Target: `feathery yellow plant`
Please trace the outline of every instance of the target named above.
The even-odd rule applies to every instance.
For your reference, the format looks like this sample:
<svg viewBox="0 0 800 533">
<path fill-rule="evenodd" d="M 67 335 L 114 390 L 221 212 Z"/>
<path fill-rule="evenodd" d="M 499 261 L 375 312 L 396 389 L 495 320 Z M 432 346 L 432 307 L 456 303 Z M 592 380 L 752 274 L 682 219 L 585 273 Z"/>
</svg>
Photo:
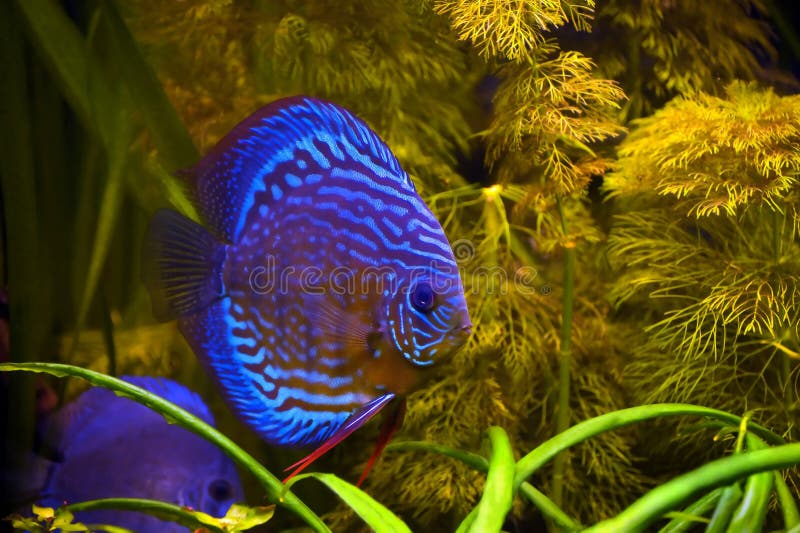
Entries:
<svg viewBox="0 0 800 533">
<path fill-rule="evenodd" d="M 609 258 L 622 272 L 611 294 L 622 308 L 636 306 L 645 335 L 639 337 L 625 375 L 636 385 L 634 398 L 638 402 L 678 401 L 722 408 L 759 410 L 762 419 L 791 438 L 797 438 L 796 417 L 800 377 L 800 246 L 797 222 L 800 160 L 800 97 L 781 97 L 750 84 L 732 83 L 726 90 L 726 99 L 700 93 L 676 99 L 654 115 L 639 122 L 621 147 L 617 170 L 607 177 L 606 185 L 626 213 L 618 216 L 609 238 Z M 709 451 L 697 438 L 691 452 L 701 456 Z M 791 481 L 798 483 L 796 472 Z"/>
<path fill-rule="evenodd" d="M 648 114 L 675 95 L 698 90 L 715 92 L 734 79 L 764 79 L 771 76 L 762 66 L 774 59 L 777 53 L 771 41 L 771 32 L 765 20 L 766 4 L 763 0 L 717 0 L 713 2 L 699 2 L 683 0 L 602 0 L 597 5 L 597 20 L 588 52 L 598 61 L 602 73 L 621 82 L 631 99 L 625 110 L 626 118 L 635 118 Z"/>
</svg>

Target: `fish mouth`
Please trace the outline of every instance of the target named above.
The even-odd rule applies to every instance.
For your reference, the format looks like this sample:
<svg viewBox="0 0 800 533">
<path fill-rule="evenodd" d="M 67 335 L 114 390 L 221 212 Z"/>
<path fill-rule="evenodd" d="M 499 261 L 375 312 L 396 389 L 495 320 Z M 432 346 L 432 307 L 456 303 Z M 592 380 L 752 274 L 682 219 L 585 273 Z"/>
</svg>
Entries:
<svg viewBox="0 0 800 533">
<path fill-rule="evenodd" d="M 473 324 L 468 321 L 468 322 L 460 324 L 452 328 L 449 333 L 453 337 L 466 339 L 470 337 L 472 333 Z"/>
</svg>

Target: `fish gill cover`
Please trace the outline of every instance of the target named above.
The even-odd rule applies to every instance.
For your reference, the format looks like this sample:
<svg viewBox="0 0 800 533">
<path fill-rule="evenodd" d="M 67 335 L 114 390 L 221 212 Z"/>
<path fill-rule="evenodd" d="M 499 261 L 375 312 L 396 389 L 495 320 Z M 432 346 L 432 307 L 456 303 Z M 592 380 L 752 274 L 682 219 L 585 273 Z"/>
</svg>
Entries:
<svg viewBox="0 0 800 533">
<path fill-rule="evenodd" d="M 57 359 L 117 373 L 141 372 L 179 376 L 206 396 L 215 393 L 172 326 L 154 326 L 137 261 L 147 222 L 157 208 L 171 205 L 192 219 L 200 218 L 173 172 L 191 166 L 234 126 L 261 106 L 294 94 L 322 98 L 352 110 L 384 140 L 444 229 L 461 271 L 475 333 L 429 385 L 409 396 L 405 423 L 396 440 L 424 440 L 475 452 L 488 425 L 504 427 L 517 457 L 575 422 L 625 407 L 658 401 L 686 401 L 742 414 L 748 411 L 788 440 L 798 440 L 798 272 L 800 104 L 796 79 L 775 65 L 800 55 L 786 3 L 755 0 L 589 0 L 338 2 L 195 0 L 176 2 L 135 0 L 118 6 L 157 77 L 148 77 L 113 23 L 114 3 L 67 4 L 78 47 L 47 46 L 54 27 L 24 1 L 14 5 L 5 19 L 26 21 L 15 84 L 4 85 L 8 122 L 17 125 L 2 152 L 6 255 L 15 360 Z M 583 524 L 613 516 L 652 486 L 733 449 L 733 437 L 692 420 L 667 420 L 603 435 L 562 454 L 530 480 Z M 453 530 L 481 498 L 485 476 L 460 462 L 423 452 L 389 448 L 363 487 L 417 530 Z M 365 429 L 319 467 L 354 477 L 368 457 L 375 436 Z M 259 441 L 229 418 L 217 399 L 213 411 L 227 433 L 257 450 Z M 352 511 L 342 506 L 327 515 L 334 530 L 361 528 Z M 275 472 L 295 457 L 271 447 L 259 456 Z M 536 510 L 517 501 L 513 512 L 521 530 L 536 524 Z M 800 479 L 795 468 L 787 477 L 796 494 Z M 68 333 L 57 354 L 51 339 Z M 776 510 L 767 520 L 781 524 Z"/>
</svg>

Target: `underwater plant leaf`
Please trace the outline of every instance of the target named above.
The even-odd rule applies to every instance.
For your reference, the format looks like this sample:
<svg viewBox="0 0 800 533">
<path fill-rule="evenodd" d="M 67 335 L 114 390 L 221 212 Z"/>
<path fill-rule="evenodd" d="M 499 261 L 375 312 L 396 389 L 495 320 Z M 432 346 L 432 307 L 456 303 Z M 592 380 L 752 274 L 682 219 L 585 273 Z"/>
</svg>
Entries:
<svg viewBox="0 0 800 533">
<path fill-rule="evenodd" d="M 784 523 L 784 527 L 788 530 L 800 524 L 800 515 L 795 498 L 788 486 L 781 473 L 776 471 L 774 474 L 775 478 L 774 482 L 779 506 L 780 506 Z"/>
<path fill-rule="evenodd" d="M 187 507 L 161 501 L 137 498 L 107 498 L 71 504 L 64 507 L 66 511 L 74 512 L 94 510 L 120 510 L 140 512 L 165 520 L 178 523 L 194 530 L 204 528 L 210 532 L 216 532 L 221 533 L 245 531 L 269 521 L 274 514 L 275 506 L 259 507 L 251 507 L 240 504 L 232 504 L 225 516 L 218 518 L 202 512 L 193 510 Z"/>
<path fill-rule="evenodd" d="M 119 510 L 141 512 L 165 520 L 178 523 L 194 530 L 201 527 L 205 527 L 216 533 L 225 531 L 217 525 L 219 520 L 205 513 L 191 510 L 186 507 L 162 501 L 138 498 L 105 498 L 103 499 L 91 500 L 67 505 L 62 508 L 72 513 L 93 510 Z"/>
<path fill-rule="evenodd" d="M 8 324 L 7 334 L 10 343 L 7 354 L 12 361 L 31 361 L 39 358 L 44 333 L 49 329 L 46 295 L 42 289 L 42 280 L 48 277 L 42 261 L 40 222 L 42 215 L 40 201 L 36 193 L 37 174 L 33 141 L 28 61 L 16 6 L 6 2 L 0 9 L 0 62 L 3 66 L 4 80 L 0 87 L 0 119 L 3 125 L 0 135 L 0 175 L 3 206 L 2 251 L 4 268 L 4 281 L 12 288 L 8 293 L 8 313 L 16 318 Z M 31 450 L 34 428 L 34 385 L 32 380 L 25 378 L 9 382 L 8 405 L 15 405 L 4 420 L 6 435 L 14 435 L 15 446 L 22 450 Z M 9 454 L 0 459 L 4 464 Z M 0 469 L 8 466 L 0 463 Z"/>
<path fill-rule="evenodd" d="M 511 509 L 514 493 L 513 484 L 515 463 L 512 449 L 506 433 L 502 428 L 494 426 L 488 429 L 486 433 L 490 448 L 489 462 L 486 482 L 481 499 L 477 506 L 462 522 L 457 531 L 462 532 L 478 533 L 486 531 L 497 531 L 501 530 L 506 516 Z"/>
<path fill-rule="evenodd" d="M 797 466 L 800 462 L 800 444 L 785 444 L 761 450 L 750 451 L 716 460 L 675 478 L 653 489 L 615 517 L 601 522 L 586 529 L 587 532 L 639 531 L 658 519 L 665 513 L 674 508 L 696 493 L 728 484 L 751 475 L 761 473 L 769 473 L 772 479 L 771 471 Z"/>
<path fill-rule="evenodd" d="M 539 0 L 510 3 L 499 0 L 491 0 L 478 3 L 467 0 L 436 0 L 435 11 L 450 17 L 452 26 L 461 40 L 470 41 L 480 54 L 488 59 L 498 56 L 503 56 L 513 61 L 522 62 L 529 58 L 533 51 L 542 46 L 548 38 L 547 32 L 570 23 L 576 30 L 589 30 L 594 9 L 594 0 L 581 0 L 570 2 L 547 0 Z"/>
<path fill-rule="evenodd" d="M 170 171 L 188 166 L 199 157 L 187 132 L 137 48 L 114 6 L 108 3 L 101 3 L 102 23 L 112 26 L 108 52 L 116 55 L 116 62 L 111 63 L 125 67 L 116 69 L 123 79 L 108 79 L 109 73 L 98 67 L 96 59 L 92 57 L 83 37 L 61 7 L 51 0 L 18 1 L 34 44 L 61 85 L 63 93 L 84 125 L 98 136 L 106 149 L 122 142 L 99 127 L 107 113 L 113 116 L 120 114 L 127 119 L 141 113 L 156 142 L 159 157 Z M 177 179 L 165 170 L 158 177 L 174 202 L 186 214 L 196 219 L 197 215 Z M 113 91 L 120 88 L 120 83 L 124 84 L 128 98 L 127 102 L 117 102 L 118 106 L 98 108 L 97 102 L 114 102 Z"/>
<path fill-rule="evenodd" d="M 720 420 L 738 426 L 741 417 L 719 410 L 685 404 L 655 404 L 624 409 L 605 414 L 579 423 L 543 443 L 520 459 L 517 463 L 515 479 L 515 487 L 546 463 L 560 453 L 577 444 L 605 432 L 624 427 L 636 423 L 656 418 L 675 416 L 700 416 Z M 784 439 L 766 428 L 750 422 L 748 429 L 773 444 L 785 445 Z"/>
<path fill-rule="evenodd" d="M 773 487 L 775 474 L 780 475 L 779 471 L 774 472 L 764 471 L 749 476 L 746 480 L 739 505 L 734 511 L 728 524 L 728 531 L 761 531 L 763 528 Z M 767 445 L 759 438 L 747 432 L 745 439 L 748 450 L 768 450 Z"/>
<path fill-rule="evenodd" d="M 706 528 L 706 533 L 723 533 L 728 530 L 728 526 L 730 519 L 742 496 L 742 492 L 738 481 L 731 485 L 723 488 L 722 494 L 716 507 Z"/>
<path fill-rule="evenodd" d="M 257 478 L 270 499 L 296 514 L 316 531 L 330 531 L 327 527 L 309 508 L 285 487 L 282 483 L 251 456 L 219 431 L 183 409 L 143 389 L 119 379 L 108 376 L 101 373 L 71 365 L 56 363 L 36 363 L 0 363 L 0 371 L 22 371 L 46 373 L 58 377 L 74 377 L 86 380 L 93 385 L 108 388 L 117 394 L 131 399 L 165 416 L 168 422 L 177 424 L 207 440 L 218 447 L 239 465 Z"/>
<path fill-rule="evenodd" d="M 397 451 L 423 451 L 442 455 L 456 459 L 481 472 L 487 473 L 489 467 L 489 463 L 487 459 L 481 455 L 456 449 L 446 446 L 434 443 L 423 441 L 402 441 L 390 443 L 385 449 L 386 452 Z"/>
<path fill-rule="evenodd" d="M 357 487 L 332 474 L 322 473 L 309 473 L 296 476 L 287 482 L 286 487 L 290 487 L 302 479 L 313 478 L 324 484 L 353 509 L 364 521 L 369 527 L 378 533 L 388 532 L 395 533 L 409 532 L 411 531 L 403 521 L 378 502 Z"/>
<path fill-rule="evenodd" d="M 524 496 L 549 520 L 566 531 L 579 531 L 584 527 L 568 515 L 548 497 L 526 481 L 521 483 L 518 490 L 520 494 Z"/>
<path fill-rule="evenodd" d="M 439 444 L 421 441 L 405 441 L 392 443 L 387 446 L 385 451 L 423 451 L 438 454 L 458 460 L 478 471 L 484 473 L 488 472 L 489 466 L 489 461 L 481 455 L 456 449 Z M 581 529 L 581 525 L 567 515 L 544 494 L 527 482 L 523 482 L 519 488 L 520 493 L 524 496 L 546 516 L 568 531 L 576 531 Z"/>
<path fill-rule="evenodd" d="M 233 504 L 223 518 L 215 519 L 215 523 L 219 523 L 223 531 L 229 532 L 245 531 L 268 522 L 273 517 L 276 505 L 253 507 L 241 504 Z"/>
<path fill-rule="evenodd" d="M 628 194 L 636 190 L 646 192 L 651 190 L 660 195 L 673 197 L 688 216 L 699 218 L 723 214 L 734 217 L 744 206 L 760 205 L 770 210 L 782 212 L 781 203 L 798 184 L 797 174 L 800 167 L 800 151 L 796 150 L 799 135 L 794 125 L 800 116 L 800 96 L 779 96 L 771 89 L 759 89 L 753 84 L 735 82 L 727 86 L 724 98 L 699 92 L 676 98 L 651 116 L 637 121 L 631 133 L 620 146 L 617 170 L 609 175 L 605 185 L 612 195 Z"/>
<path fill-rule="evenodd" d="M 678 533 L 688 531 L 698 523 L 708 523 L 709 521 L 704 515 L 716 507 L 725 488 L 720 487 L 706 494 L 678 513 L 671 513 L 672 520 L 659 530 L 659 533 Z"/>
<path fill-rule="evenodd" d="M 87 74 L 89 66 L 89 60 L 82 36 L 57 2 L 49 0 L 16 1 L 17 6 L 24 17 L 33 43 L 45 60 L 61 84 L 63 94 L 84 124 L 91 128 L 93 124 L 90 98 L 87 89 Z M 101 85 L 94 88 L 95 94 L 110 90 L 107 86 Z"/>
<path fill-rule="evenodd" d="M 111 44 L 117 57 L 125 58 L 125 68 L 121 70 L 122 77 L 131 96 L 132 107 L 141 113 L 164 165 L 168 172 L 173 172 L 191 166 L 199 159 L 199 154 L 185 126 L 167 97 L 155 73 L 147 62 L 133 36 L 121 16 L 115 2 L 111 1 L 104 4 L 104 13 L 111 30 Z"/>
<path fill-rule="evenodd" d="M 770 83 L 780 82 L 765 66 L 773 65 L 777 56 L 772 33 L 766 21 L 767 2 L 759 0 L 719 0 L 713 3 L 691 2 L 629 2 L 625 0 L 606 0 L 598 5 L 588 53 L 596 58 L 603 74 L 620 82 L 630 97 L 623 113 L 626 121 L 649 114 L 671 97 L 701 90 L 714 91 L 721 85 L 736 79 L 745 80 L 761 79 Z M 773 18 L 773 23 L 778 27 L 781 20 Z"/>
</svg>

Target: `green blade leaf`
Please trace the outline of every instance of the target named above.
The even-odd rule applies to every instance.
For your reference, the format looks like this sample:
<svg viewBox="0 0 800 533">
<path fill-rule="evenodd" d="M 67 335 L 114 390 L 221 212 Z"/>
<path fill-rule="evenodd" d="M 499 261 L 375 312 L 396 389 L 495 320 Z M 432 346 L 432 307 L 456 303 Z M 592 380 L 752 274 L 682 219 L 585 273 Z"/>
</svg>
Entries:
<svg viewBox="0 0 800 533">
<path fill-rule="evenodd" d="M 357 513 L 365 522 L 371 528 L 378 533 L 385 532 L 390 532 L 394 533 L 411 531 L 403 521 L 378 502 L 357 487 L 343 480 L 332 474 L 322 473 L 310 473 L 297 476 L 288 482 L 287 487 L 303 479 L 312 478 L 324 483 Z"/>
<path fill-rule="evenodd" d="M 507 435 L 503 429 L 493 426 L 488 429 L 486 434 L 490 443 L 491 449 L 487 479 L 481 499 L 476 507 L 459 526 L 458 532 L 466 531 L 472 533 L 500 531 L 513 502 L 515 463 L 512 449 Z"/>
<path fill-rule="evenodd" d="M 753 474 L 800 465 L 800 444 L 788 444 L 761 450 L 751 451 L 719 459 L 669 481 L 650 491 L 615 517 L 597 524 L 585 530 L 587 532 L 600 532 L 607 533 L 622 531 L 634 532 L 644 530 L 648 525 L 657 520 L 665 513 L 677 507 L 694 494 L 728 484 Z"/>
<path fill-rule="evenodd" d="M 672 416 L 702 416 L 722 421 L 729 424 L 738 426 L 741 420 L 739 416 L 719 410 L 687 404 L 653 404 L 614 411 L 582 422 L 546 441 L 518 461 L 516 470 L 515 483 L 517 487 L 528 477 L 561 452 L 575 445 L 602 433 L 651 419 Z M 784 438 L 757 424 L 750 423 L 747 429 L 773 444 L 785 444 Z"/>
<path fill-rule="evenodd" d="M 478 471 L 484 473 L 488 472 L 489 464 L 486 458 L 478 454 L 455 449 L 439 444 L 421 441 L 403 441 L 390 444 L 386 447 L 386 451 L 422 451 L 438 454 L 456 459 Z M 551 500 L 547 496 L 527 482 L 523 482 L 520 486 L 520 493 L 532 503 L 548 518 L 561 527 L 568 531 L 575 531 L 581 529 L 581 525 L 570 517 Z"/>
<path fill-rule="evenodd" d="M 745 485 L 740 504 L 734 512 L 728 525 L 728 531 L 761 531 L 766 517 L 770 496 L 772 492 L 774 476 L 772 472 L 767 471 L 749 476 Z M 747 432 L 746 437 L 747 446 L 749 450 L 766 450 L 768 446 L 761 440 Z"/>
<path fill-rule="evenodd" d="M 0 363 L 0 371 L 25 371 L 46 373 L 58 377 L 74 377 L 86 380 L 93 385 L 107 388 L 124 397 L 132 399 L 163 415 L 169 422 L 178 424 L 214 444 L 257 479 L 265 490 L 268 497 L 279 505 L 295 513 L 317 531 L 330 531 L 320 518 L 292 493 L 288 491 L 282 483 L 251 456 L 219 431 L 185 410 L 141 388 L 122 380 L 87 369 L 65 364 L 38 363 Z"/>
<path fill-rule="evenodd" d="M 185 507 L 170 503 L 155 500 L 136 498 L 103 498 L 105 499 L 90 500 L 68 505 L 63 508 L 72 513 L 94 510 L 119 510 L 139 512 L 153 516 L 160 519 L 178 523 L 194 530 L 199 528 L 204 527 L 215 533 L 220 533 L 224 532 L 216 523 L 219 519 L 198 511 L 193 511 Z"/>
</svg>

